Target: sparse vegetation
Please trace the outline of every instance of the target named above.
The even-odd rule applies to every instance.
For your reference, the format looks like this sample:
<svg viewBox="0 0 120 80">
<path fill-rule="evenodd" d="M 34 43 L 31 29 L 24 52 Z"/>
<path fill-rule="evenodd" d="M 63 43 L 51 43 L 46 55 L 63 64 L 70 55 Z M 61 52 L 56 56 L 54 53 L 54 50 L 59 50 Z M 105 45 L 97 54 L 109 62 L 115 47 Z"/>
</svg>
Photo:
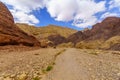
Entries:
<svg viewBox="0 0 120 80">
<path fill-rule="evenodd" d="M 86 29 L 82 31 L 79 31 L 71 29 L 66 27 L 62 27 L 53 25 L 49 25 L 45 27 L 37 27 L 19 23 L 20 24 L 16 24 L 11 13 L 7 7 L 0 0 L 0 55 L 0 80 L 42 80 L 40 79 L 47 80 L 59 79 L 62 80 L 83 80 L 81 79 L 88 80 L 120 80 L 120 18 L 114 17 L 109 17 L 104 20 L 103 21 L 96 24 L 90 29 Z M 59 47 L 65 47 L 65 49 L 61 48 Z M 75 49 L 75 47 L 76 47 L 81 49 Z M 99 50 L 97 49 L 106 49 L 104 50 Z M 52 9 L 55 6 L 53 5 Z M 49 48 L 49 47 L 53 47 L 54 48 Z M 47 49 L 42 49 L 42 48 L 46 48 Z M 117 51 L 112 51 L 112 50 L 116 50 Z M 50 72 L 50 74 L 46 73 Z M 34 13 L 33 16 L 34 18 Z"/>
<path fill-rule="evenodd" d="M 32 79 L 33 80 L 40 80 L 41 78 L 37 76 Z"/>
<path fill-rule="evenodd" d="M 46 71 L 51 71 L 53 68 L 52 64 L 51 66 L 50 64 L 46 69 Z"/>
<path fill-rule="evenodd" d="M 75 46 L 76 48 L 85 49 L 108 49 L 115 45 L 116 44 L 120 44 L 120 36 L 115 36 L 113 37 L 112 37 L 109 39 L 105 41 L 101 39 L 100 40 L 86 41 L 82 41 L 76 44 Z"/>
<path fill-rule="evenodd" d="M 71 42 L 67 42 L 69 43 L 63 43 L 58 45 L 57 47 L 61 47 L 70 48 L 74 47 L 74 44 Z"/>
<path fill-rule="evenodd" d="M 52 65 L 55 65 L 55 62 L 53 62 Z"/>
<path fill-rule="evenodd" d="M 45 68 L 47 69 L 42 69 L 42 73 L 44 73 L 45 74 L 53 69 L 53 65 L 49 65 Z"/>
<path fill-rule="evenodd" d="M 87 49 L 83 52 L 94 55 L 97 55 L 104 52 L 105 53 L 107 53 L 103 50 L 91 49 Z"/>
<path fill-rule="evenodd" d="M 46 67 L 47 68 L 42 69 L 42 72 L 45 74 L 53 69 L 54 64 L 55 66 L 55 61 L 58 55 L 62 54 L 65 50 L 66 52 L 66 49 L 61 50 L 60 52 L 56 53 L 56 55 L 54 57 L 54 62 L 53 62 Z"/>
<path fill-rule="evenodd" d="M 88 53 L 90 54 L 97 55 L 99 54 L 95 51 L 91 51 L 91 52 Z"/>
<path fill-rule="evenodd" d="M 93 41 L 82 41 L 78 43 L 77 43 L 75 47 L 77 48 L 84 49 L 99 49 L 99 47 L 100 47 L 102 42 L 104 41 L 102 40 L 95 40 Z"/>
<path fill-rule="evenodd" d="M 55 58 L 59 55 L 65 51 L 67 50 L 65 49 L 61 50 L 63 51 L 58 52 L 55 56 Z"/>
</svg>

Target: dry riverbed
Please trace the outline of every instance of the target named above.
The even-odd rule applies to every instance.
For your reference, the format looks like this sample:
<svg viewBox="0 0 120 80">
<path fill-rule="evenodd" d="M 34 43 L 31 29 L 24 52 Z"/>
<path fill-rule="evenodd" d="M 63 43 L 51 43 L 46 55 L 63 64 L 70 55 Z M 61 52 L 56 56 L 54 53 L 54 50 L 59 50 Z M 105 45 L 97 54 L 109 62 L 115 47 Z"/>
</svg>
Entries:
<svg viewBox="0 0 120 80">
<path fill-rule="evenodd" d="M 32 49 L 28 49 L 22 48 L 24 49 L 15 49 L 17 50 L 1 49 L 0 52 L 0 80 L 120 80 L 120 52 L 116 51 L 107 51 L 95 50 L 77 49 L 71 48 L 65 49 L 61 48 L 53 49 L 52 48 L 44 49 L 34 48 L 36 49 L 30 48 Z"/>
<path fill-rule="evenodd" d="M 0 53 L 0 80 L 34 80 L 42 78 L 43 75 L 47 73 L 46 69 L 48 66 L 48 69 L 50 65 L 54 63 L 56 55 L 60 53 L 60 52 L 65 49 L 54 49 L 50 48 L 46 49 L 34 49 L 26 48 L 26 50 L 22 49 L 19 49 L 15 50 L 16 48 L 14 49 L 4 50 L 4 49 L 2 50 L 1 48 Z"/>
</svg>

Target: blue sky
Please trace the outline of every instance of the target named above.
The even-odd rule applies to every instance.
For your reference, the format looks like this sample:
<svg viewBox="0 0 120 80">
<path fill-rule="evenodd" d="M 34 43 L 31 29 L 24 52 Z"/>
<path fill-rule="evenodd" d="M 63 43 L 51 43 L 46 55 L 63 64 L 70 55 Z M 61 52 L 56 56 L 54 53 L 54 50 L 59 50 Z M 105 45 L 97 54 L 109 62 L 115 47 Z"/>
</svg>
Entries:
<svg viewBox="0 0 120 80">
<path fill-rule="evenodd" d="M 46 26 L 50 24 L 51 24 L 68 27 L 71 28 L 79 30 L 81 30 L 85 28 L 91 28 L 91 26 L 97 23 L 102 21 L 104 19 L 109 16 L 115 16 L 119 17 L 120 15 L 120 0 L 28 0 L 30 1 L 24 0 L 0 0 L 5 3 L 13 15 L 16 23 L 25 23 L 30 25 L 34 25 L 39 27 L 40 26 Z"/>
</svg>

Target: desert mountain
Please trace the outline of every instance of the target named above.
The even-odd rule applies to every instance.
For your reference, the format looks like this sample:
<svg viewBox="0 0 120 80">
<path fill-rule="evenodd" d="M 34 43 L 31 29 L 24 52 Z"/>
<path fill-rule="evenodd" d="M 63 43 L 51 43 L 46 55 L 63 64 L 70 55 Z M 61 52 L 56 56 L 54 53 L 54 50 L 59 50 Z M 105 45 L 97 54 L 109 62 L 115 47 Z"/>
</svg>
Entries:
<svg viewBox="0 0 120 80">
<path fill-rule="evenodd" d="M 72 34 L 77 32 L 77 30 L 72 29 L 65 27 L 58 26 L 54 25 L 50 25 L 42 27 L 38 27 L 32 26 L 25 24 L 17 23 L 16 25 L 22 30 L 27 33 L 34 36 L 41 42 L 41 46 L 44 47 L 51 46 L 55 46 L 64 42 L 66 42 L 66 38 Z"/>
<path fill-rule="evenodd" d="M 67 41 L 70 42 L 77 43 L 76 46 L 80 48 L 100 48 L 100 46 L 102 46 L 101 48 L 107 48 L 111 49 L 113 48 L 111 47 L 116 48 L 120 50 L 119 43 L 120 45 L 120 36 L 119 38 L 120 34 L 120 18 L 116 17 L 109 17 L 105 19 L 100 23 L 98 23 L 93 26 L 91 30 L 87 29 L 89 30 L 81 31 L 79 31 L 73 34 L 67 38 Z"/>
<path fill-rule="evenodd" d="M 110 38 L 114 36 L 120 35 L 120 18 L 116 17 L 109 17 L 107 18 L 100 23 L 98 23 L 95 25 L 93 27 L 91 31 L 91 35 L 90 33 L 89 37 L 90 35 L 89 39 L 100 39 L 101 38 L 105 40 Z"/>
<path fill-rule="evenodd" d="M 28 46 L 37 46 L 38 45 L 39 47 L 40 44 L 38 40 L 34 37 L 30 35 L 28 35 L 28 34 L 24 32 L 20 29 L 14 24 L 14 20 L 13 17 L 10 12 L 5 5 L 1 2 L 0 3 L 0 43 L 1 47 L 3 45 L 20 45 L 20 44 Z"/>
<path fill-rule="evenodd" d="M 48 40 L 51 41 L 52 41 L 53 45 L 56 46 L 62 43 L 66 42 L 66 38 L 60 35 L 50 35 L 49 37 L 48 35 Z"/>
<path fill-rule="evenodd" d="M 77 31 L 66 27 L 62 27 L 53 25 L 49 25 L 44 27 L 36 27 L 25 24 L 18 23 L 16 24 L 15 25 L 13 17 L 10 12 L 5 5 L 1 2 L 0 3 L 0 23 L 0 45 L 17 45 L 21 44 L 29 46 L 39 45 L 40 47 L 40 41 L 43 47 L 45 47 L 50 43 L 51 44 L 54 46 L 56 46 L 63 43 L 64 47 L 65 45 L 70 46 L 68 45 L 73 46 L 79 48 L 96 48 L 94 49 L 102 48 L 107 49 L 120 50 L 120 18 L 118 17 L 109 17 L 105 19 L 100 23 L 93 25 L 92 29 L 86 29 L 82 31 Z M 70 44 L 67 44 L 68 43 Z"/>
<path fill-rule="evenodd" d="M 83 31 L 79 31 L 75 33 L 68 37 L 68 40 L 75 43 L 75 42 L 78 42 L 84 40 L 96 40 L 101 39 L 106 40 L 114 36 L 120 35 L 120 18 L 116 17 L 109 17 L 107 18 L 100 23 L 98 23 L 94 25 L 93 26 L 91 30 L 87 30 L 82 32 Z M 77 41 L 76 40 L 75 38 L 77 38 Z"/>
<path fill-rule="evenodd" d="M 21 29 L 29 34 L 31 34 L 35 36 L 40 39 L 45 38 L 49 37 L 47 36 L 56 35 L 60 35 L 66 38 L 72 34 L 78 31 L 76 30 L 65 27 L 58 26 L 54 25 L 50 25 L 42 27 L 38 27 L 32 26 L 25 24 L 17 23 L 16 25 Z"/>
<path fill-rule="evenodd" d="M 119 47 L 120 39 L 119 35 L 120 37 L 120 18 L 116 17 L 109 17 L 105 19 L 100 23 L 96 23 L 98 24 L 93 25 L 92 29 L 86 29 L 82 31 L 78 31 L 64 27 L 57 26 L 53 25 L 49 25 L 45 27 L 36 27 L 25 24 L 17 24 L 18 27 L 29 34 L 30 34 L 34 36 L 38 39 L 41 40 L 46 39 L 46 41 L 41 42 L 44 43 L 42 42 L 47 43 L 45 42 L 50 41 L 52 42 L 54 46 L 61 45 L 63 43 L 64 46 L 70 46 L 68 45 L 73 46 L 74 44 L 74 47 L 83 48 L 98 48 L 96 49 L 101 48 L 118 50 L 120 49 Z M 73 43 L 68 43 L 71 42 Z"/>
</svg>

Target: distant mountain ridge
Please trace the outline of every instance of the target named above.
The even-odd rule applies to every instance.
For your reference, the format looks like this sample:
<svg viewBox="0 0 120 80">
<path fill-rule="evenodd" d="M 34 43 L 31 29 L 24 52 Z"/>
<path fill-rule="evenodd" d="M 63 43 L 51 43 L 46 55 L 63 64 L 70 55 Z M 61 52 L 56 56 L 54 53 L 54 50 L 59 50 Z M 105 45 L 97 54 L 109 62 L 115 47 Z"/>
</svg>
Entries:
<svg viewBox="0 0 120 80">
<path fill-rule="evenodd" d="M 29 34 L 31 34 L 36 37 L 38 37 L 36 38 L 40 40 L 44 39 L 47 39 L 47 41 L 51 41 L 55 47 L 56 46 L 61 45 L 63 42 L 64 46 L 63 47 L 66 45 L 64 44 L 68 45 L 67 43 L 71 44 L 73 47 L 82 48 L 92 48 L 96 49 L 100 48 L 105 49 L 110 49 L 117 48 L 115 49 L 120 50 L 119 46 L 120 42 L 120 40 L 118 36 L 120 36 L 120 18 L 118 17 L 109 17 L 105 19 L 100 23 L 96 23 L 98 24 L 93 25 L 92 29 L 86 29 L 82 31 L 78 31 L 64 27 L 57 26 L 53 25 L 49 25 L 45 27 L 41 27 L 37 28 L 39 27 L 30 26 L 26 24 L 17 24 L 18 27 L 21 28 L 21 29 Z M 117 41 L 113 40 L 116 39 L 117 39 Z M 73 43 L 68 43 L 71 42 Z M 109 40 L 109 44 L 108 42 Z"/>
<path fill-rule="evenodd" d="M 26 24 L 18 23 L 16 25 L 22 30 L 37 37 L 40 38 L 41 37 L 42 38 L 46 38 L 51 35 L 60 35 L 67 38 L 67 37 L 76 32 L 78 31 L 70 28 L 54 25 L 50 25 L 42 27 L 37 27 Z"/>
</svg>

